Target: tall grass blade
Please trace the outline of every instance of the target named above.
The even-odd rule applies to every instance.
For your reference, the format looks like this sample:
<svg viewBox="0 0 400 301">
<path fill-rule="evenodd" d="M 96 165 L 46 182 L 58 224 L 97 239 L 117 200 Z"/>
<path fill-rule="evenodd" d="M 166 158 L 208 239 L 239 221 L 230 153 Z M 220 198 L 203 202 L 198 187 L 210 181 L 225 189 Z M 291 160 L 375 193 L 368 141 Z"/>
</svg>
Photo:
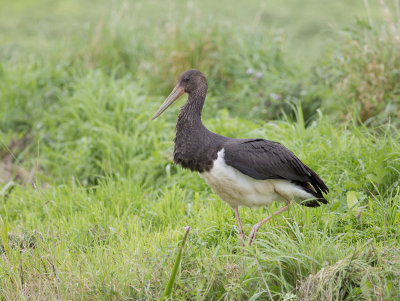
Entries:
<svg viewBox="0 0 400 301">
<path fill-rule="evenodd" d="M 2 226 L 0 230 L 0 233 L 2 240 L 4 248 L 5 251 L 8 256 L 9 252 L 8 237 L 8 229 L 7 222 L 2 219 L 0 215 L 0 222 Z"/>
<path fill-rule="evenodd" d="M 171 295 L 174 283 L 175 283 L 176 276 L 181 262 L 184 246 L 187 239 L 188 233 L 189 235 L 190 227 L 188 226 L 186 227 L 185 228 L 186 232 L 176 258 L 167 286 L 164 293 L 164 300 L 168 299 Z"/>
</svg>

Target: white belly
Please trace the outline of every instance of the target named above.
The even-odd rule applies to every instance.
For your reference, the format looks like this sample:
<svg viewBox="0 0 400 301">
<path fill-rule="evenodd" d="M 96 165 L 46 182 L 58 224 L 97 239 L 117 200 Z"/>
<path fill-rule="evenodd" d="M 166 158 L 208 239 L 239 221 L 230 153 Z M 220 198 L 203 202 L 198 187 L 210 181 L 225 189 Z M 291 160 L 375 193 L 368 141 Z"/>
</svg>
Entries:
<svg viewBox="0 0 400 301">
<path fill-rule="evenodd" d="M 313 198 L 313 196 L 302 189 L 298 186 L 286 180 L 275 179 L 263 180 L 257 180 L 246 175 L 225 163 L 224 156 L 224 149 L 218 152 L 218 156 L 214 163 L 213 168 L 208 172 L 204 172 L 199 174 L 220 198 L 234 208 L 241 206 L 251 207 L 264 206 L 268 205 L 275 201 L 282 201 L 289 202 L 293 200 L 301 200 Z"/>
</svg>

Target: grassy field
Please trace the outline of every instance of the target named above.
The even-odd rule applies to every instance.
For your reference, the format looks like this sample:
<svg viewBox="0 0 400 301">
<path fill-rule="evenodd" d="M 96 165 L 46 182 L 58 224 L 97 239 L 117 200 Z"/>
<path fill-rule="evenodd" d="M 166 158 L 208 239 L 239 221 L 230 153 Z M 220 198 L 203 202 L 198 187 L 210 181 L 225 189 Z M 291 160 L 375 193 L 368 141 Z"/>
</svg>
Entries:
<svg viewBox="0 0 400 301">
<path fill-rule="evenodd" d="M 172 294 L 172 300 L 396 300 L 400 297 L 400 15 L 398 2 L 351 1 L 338 3 L 330 1 L 269 1 L 262 5 L 257 1 L 186 2 L 182 1 L 25 1 L 3 2 L 0 18 L 0 300 L 151 300 L 163 297 L 186 226 L 191 227 Z M 214 194 L 199 176 L 172 164 L 174 128 L 178 110 L 176 105 L 153 123 L 149 119 L 172 88 L 179 74 L 187 68 L 197 68 L 207 76 L 210 88 L 202 120 L 210 130 L 236 138 L 258 137 L 281 142 L 321 176 L 331 190 L 328 205 L 318 208 L 308 208 L 296 205 L 261 228 L 253 247 L 240 247 L 233 211 Z M 249 233 L 252 225 L 277 209 L 278 203 L 268 208 L 241 209 L 245 232 Z"/>
</svg>

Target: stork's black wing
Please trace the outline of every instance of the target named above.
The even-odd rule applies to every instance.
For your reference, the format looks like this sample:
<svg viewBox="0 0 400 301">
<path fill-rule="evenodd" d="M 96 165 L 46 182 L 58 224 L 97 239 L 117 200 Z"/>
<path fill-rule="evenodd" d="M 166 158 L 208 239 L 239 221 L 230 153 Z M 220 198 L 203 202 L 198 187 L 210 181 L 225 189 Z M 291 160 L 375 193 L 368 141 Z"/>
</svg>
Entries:
<svg viewBox="0 0 400 301">
<path fill-rule="evenodd" d="M 276 142 L 260 139 L 241 139 L 227 142 L 224 146 L 225 154 L 225 162 L 243 173 L 257 180 L 274 179 L 285 179 L 298 184 L 318 198 L 321 198 L 321 202 L 325 203 L 327 202 L 323 197 L 321 192 L 328 193 L 329 189 L 318 175 L 307 166 L 300 161 L 290 150 Z M 313 191 L 308 183 L 312 185 L 315 191 Z"/>
</svg>

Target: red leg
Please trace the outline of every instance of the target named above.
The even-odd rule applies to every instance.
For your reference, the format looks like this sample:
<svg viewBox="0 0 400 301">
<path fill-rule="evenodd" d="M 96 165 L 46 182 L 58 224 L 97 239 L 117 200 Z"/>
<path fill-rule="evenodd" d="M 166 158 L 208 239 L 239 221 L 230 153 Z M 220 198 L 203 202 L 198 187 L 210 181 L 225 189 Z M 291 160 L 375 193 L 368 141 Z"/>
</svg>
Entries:
<svg viewBox="0 0 400 301">
<path fill-rule="evenodd" d="M 245 243 L 245 235 L 243 229 L 241 220 L 239 215 L 239 211 L 237 207 L 235 209 L 234 207 L 235 216 L 237 221 L 239 234 L 239 237 L 243 244 Z"/>
<path fill-rule="evenodd" d="M 249 235 L 248 241 L 248 245 L 250 246 L 254 240 L 256 236 L 256 234 L 260 227 L 267 222 L 273 218 L 271 217 L 278 215 L 283 212 L 287 210 L 288 210 L 289 206 L 289 204 L 288 204 L 272 214 L 273 215 L 269 216 L 258 223 L 254 225 Z"/>
</svg>

